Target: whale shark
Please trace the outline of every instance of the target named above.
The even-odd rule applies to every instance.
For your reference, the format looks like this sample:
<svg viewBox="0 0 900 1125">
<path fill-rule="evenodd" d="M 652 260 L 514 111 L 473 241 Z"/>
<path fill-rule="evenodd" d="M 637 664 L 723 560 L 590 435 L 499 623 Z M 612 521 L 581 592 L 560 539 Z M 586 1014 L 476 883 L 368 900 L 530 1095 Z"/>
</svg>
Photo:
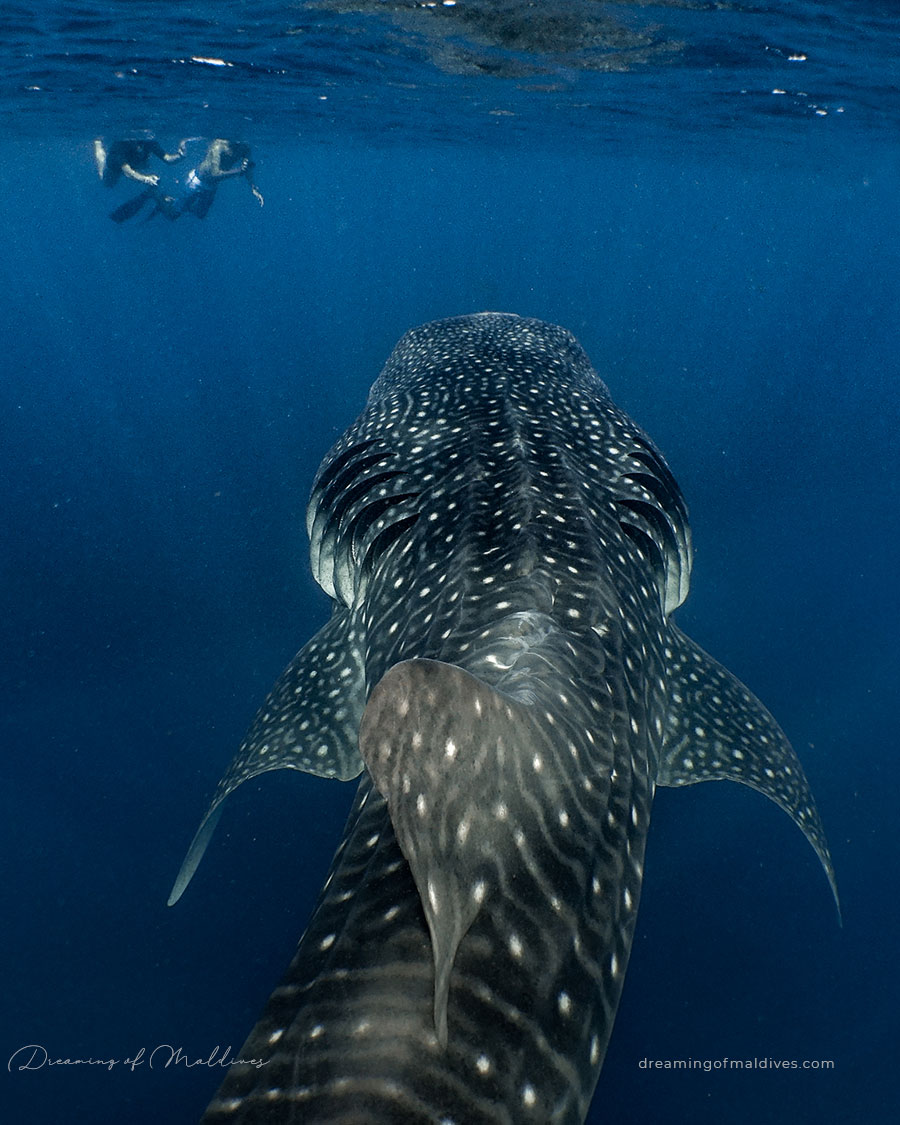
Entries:
<svg viewBox="0 0 900 1125">
<path fill-rule="evenodd" d="M 313 484 L 307 516 L 312 574 L 333 601 L 331 618 L 288 665 L 258 713 L 193 840 L 169 900 L 176 902 L 196 871 L 227 796 L 249 778 L 284 767 L 336 779 L 361 778 L 342 840 L 299 950 L 202 1119 L 206 1122 L 402 1123 L 406 1125 L 542 1125 L 585 1121 L 623 987 L 639 902 L 651 808 L 656 788 L 727 778 L 760 791 L 792 817 L 817 853 L 837 902 L 837 887 L 823 828 L 800 762 L 774 719 L 748 689 L 679 630 L 672 617 L 688 594 L 693 549 L 686 505 L 675 478 L 652 440 L 617 406 L 577 340 L 563 328 L 511 314 L 482 313 L 425 324 L 403 335 L 371 389 L 365 409 L 324 458 Z"/>
</svg>

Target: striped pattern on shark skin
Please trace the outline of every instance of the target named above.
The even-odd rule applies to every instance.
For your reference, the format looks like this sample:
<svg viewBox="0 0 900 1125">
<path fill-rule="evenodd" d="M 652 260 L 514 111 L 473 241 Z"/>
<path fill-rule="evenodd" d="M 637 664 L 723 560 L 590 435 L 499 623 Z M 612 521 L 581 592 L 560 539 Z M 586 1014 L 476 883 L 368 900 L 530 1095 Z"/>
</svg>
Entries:
<svg viewBox="0 0 900 1125">
<path fill-rule="evenodd" d="M 653 442 L 614 404 L 574 337 L 560 327 L 494 312 L 425 325 L 404 335 L 372 389 L 365 411 L 324 459 L 307 509 L 313 574 L 336 605 L 330 622 L 296 656 L 262 708 L 197 833 L 169 901 L 177 901 L 195 871 L 226 796 L 242 781 L 267 770 L 293 767 L 336 778 L 363 775 L 340 849 L 296 957 L 240 1055 L 266 1059 L 266 1067 L 234 1066 L 203 1121 L 479 1125 L 583 1121 L 602 1065 L 631 948 L 654 787 L 720 778 L 742 781 L 776 801 L 802 827 L 836 889 L 824 834 L 800 764 L 774 720 L 751 693 L 675 628 L 670 616 L 689 592 L 691 540 L 686 507 L 677 484 Z"/>
</svg>

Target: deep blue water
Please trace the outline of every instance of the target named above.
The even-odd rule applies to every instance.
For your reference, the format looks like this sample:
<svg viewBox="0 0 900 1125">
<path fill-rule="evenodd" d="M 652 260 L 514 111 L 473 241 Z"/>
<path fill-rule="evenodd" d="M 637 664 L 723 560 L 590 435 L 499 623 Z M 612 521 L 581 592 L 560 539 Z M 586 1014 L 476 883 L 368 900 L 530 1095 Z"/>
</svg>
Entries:
<svg viewBox="0 0 900 1125">
<path fill-rule="evenodd" d="M 764 699 L 798 748 L 826 825 L 843 902 L 841 929 L 814 854 L 784 815 L 750 790 L 719 784 L 657 794 L 638 929 L 623 999 L 590 1121 L 616 1124 L 890 1121 L 900 1107 L 894 1070 L 897 996 L 897 723 L 900 521 L 900 266 L 898 88 L 888 63 L 900 31 L 893 4 L 785 4 L 786 11 L 609 5 L 633 35 L 658 24 L 619 66 L 595 67 L 603 47 L 491 41 L 486 28 L 422 29 L 415 4 L 353 14 L 344 5 L 204 4 L 86 4 L 8 5 L 0 25 L 0 217 L 0 398 L 3 517 L 2 808 L 2 1058 L 33 1042 L 59 1057 L 124 1058 L 166 1042 L 199 1056 L 242 1042 L 293 953 L 339 836 L 353 788 L 288 773 L 261 778 L 232 796 L 211 849 L 183 901 L 169 910 L 165 898 L 210 793 L 275 676 L 328 612 L 308 573 L 303 515 L 318 461 L 357 412 L 392 345 L 408 326 L 486 307 L 537 316 L 575 331 L 616 398 L 662 447 L 691 507 L 696 556 L 691 595 L 678 623 Z M 134 192 L 97 183 L 91 139 L 149 126 L 170 146 L 182 135 L 239 135 L 253 145 L 263 209 L 241 183 L 224 184 L 206 221 L 110 223 L 107 212 Z M 122 1065 L 1 1073 L 4 1121 L 195 1122 L 222 1076 L 209 1068 L 129 1071 Z M 640 1069 L 643 1057 L 833 1059 L 833 1071 L 675 1073 Z"/>
</svg>

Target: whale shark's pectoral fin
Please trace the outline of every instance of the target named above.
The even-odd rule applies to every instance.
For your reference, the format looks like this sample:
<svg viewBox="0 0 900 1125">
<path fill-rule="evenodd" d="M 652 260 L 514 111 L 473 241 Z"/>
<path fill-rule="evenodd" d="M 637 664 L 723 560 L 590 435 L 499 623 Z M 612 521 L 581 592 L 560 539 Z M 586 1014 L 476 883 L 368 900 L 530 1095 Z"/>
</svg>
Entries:
<svg viewBox="0 0 900 1125">
<path fill-rule="evenodd" d="M 803 832 L 824 866 L 840 916 L 837 886 L 825 834 L 804 771 L 786 736 L 768 711 L 742 683 L 673 625 L 666 649 L 670 706 L 658 779 L 659 785 L 680 786 L 711 780 L 733 780 L 757 790 L 781 807 Z"/>
<path fill-rule="evenodd" d="M 359 748 L 377 788 L 385 796 L 395 834 L 413 875 L 430 931 L 435 971 L 434 1024 L 438 1041 L 446 1046 L 448 997 L 451 971 L 460 944 L 484 902 L 514 876 L 519 857 L 515 840 L 518 824 L 534 814 L 515 779 L 513 759 L 521 755 L 547 754 L 540 729 L 531 719 L 528 706 L 514 702 L 457 666 L 426 659 L 414 659 L 395 664 L 373 689 L 360 726 Z"/>
<path fill-rule="evenodd" d="M 365 705 L 365 681 L 360 637 L 350 610 L 337 607 L 328 623 L 304 646 L 284 670 L 256 716 L 233 761 L 220 782 L 210 806 L 192 842 L 168 900 L 171 906 L 182 896 L 207 847 L 219 817 L 223 800 L 241 783 L 264 772 L 285 768 L 296 769 L 326 777 L 350 780 L 364 769 L 357 745 L 357 733 Z"/>
<path fill-rule="evenodd" d="M 178 901 L 186 889 L 202 859 L 220 818 L 225 794 L 214 801 L 204 817 L 190 844 L 167 901 L 167 905 L 172 906 Z"/>
</svg>

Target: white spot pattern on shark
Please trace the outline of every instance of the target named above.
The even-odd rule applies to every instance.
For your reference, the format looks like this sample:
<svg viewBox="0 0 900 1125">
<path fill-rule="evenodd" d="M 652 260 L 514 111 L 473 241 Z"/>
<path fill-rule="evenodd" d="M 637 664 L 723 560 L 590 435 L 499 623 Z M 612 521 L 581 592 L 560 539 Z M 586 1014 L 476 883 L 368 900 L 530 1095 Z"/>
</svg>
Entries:
<svg viewBox="0 0 900 1125">
<path fill-rule="evenodd" d="M 333 600 L 332 620 L 297 653 L 259 712 L 192 843 L 170 901 L 183 894 L 209 840 L 225 797 L 243 781 L 269 769 L 293 768 L 343 780 L 362 774 L 356 801 L 317 909 L 287 974 L 240 1054 L 268 1059 L 265 1069 L 233 1066 L 204 1121 L 478 1125 L 583 1121 L 611 1031 L 633 936 L 655 786 L 731 778 L 757 789 L 787 810 L 815 848 L 834 887 L 827 845 L 801 766 L 775 721 L 749 691 L 680 632 L 670 617 L 688 594 L 692 549 L 686 506 L 669 468 L 651 441 L 614 403 L 574 337 L 561 328 L 506 314 L 481 314 L 422 326 L 403 337 L 371 390 L 366 409 L 325 458 L 313 487 L 307 518 L 313 574 Z"/>
</svg>

